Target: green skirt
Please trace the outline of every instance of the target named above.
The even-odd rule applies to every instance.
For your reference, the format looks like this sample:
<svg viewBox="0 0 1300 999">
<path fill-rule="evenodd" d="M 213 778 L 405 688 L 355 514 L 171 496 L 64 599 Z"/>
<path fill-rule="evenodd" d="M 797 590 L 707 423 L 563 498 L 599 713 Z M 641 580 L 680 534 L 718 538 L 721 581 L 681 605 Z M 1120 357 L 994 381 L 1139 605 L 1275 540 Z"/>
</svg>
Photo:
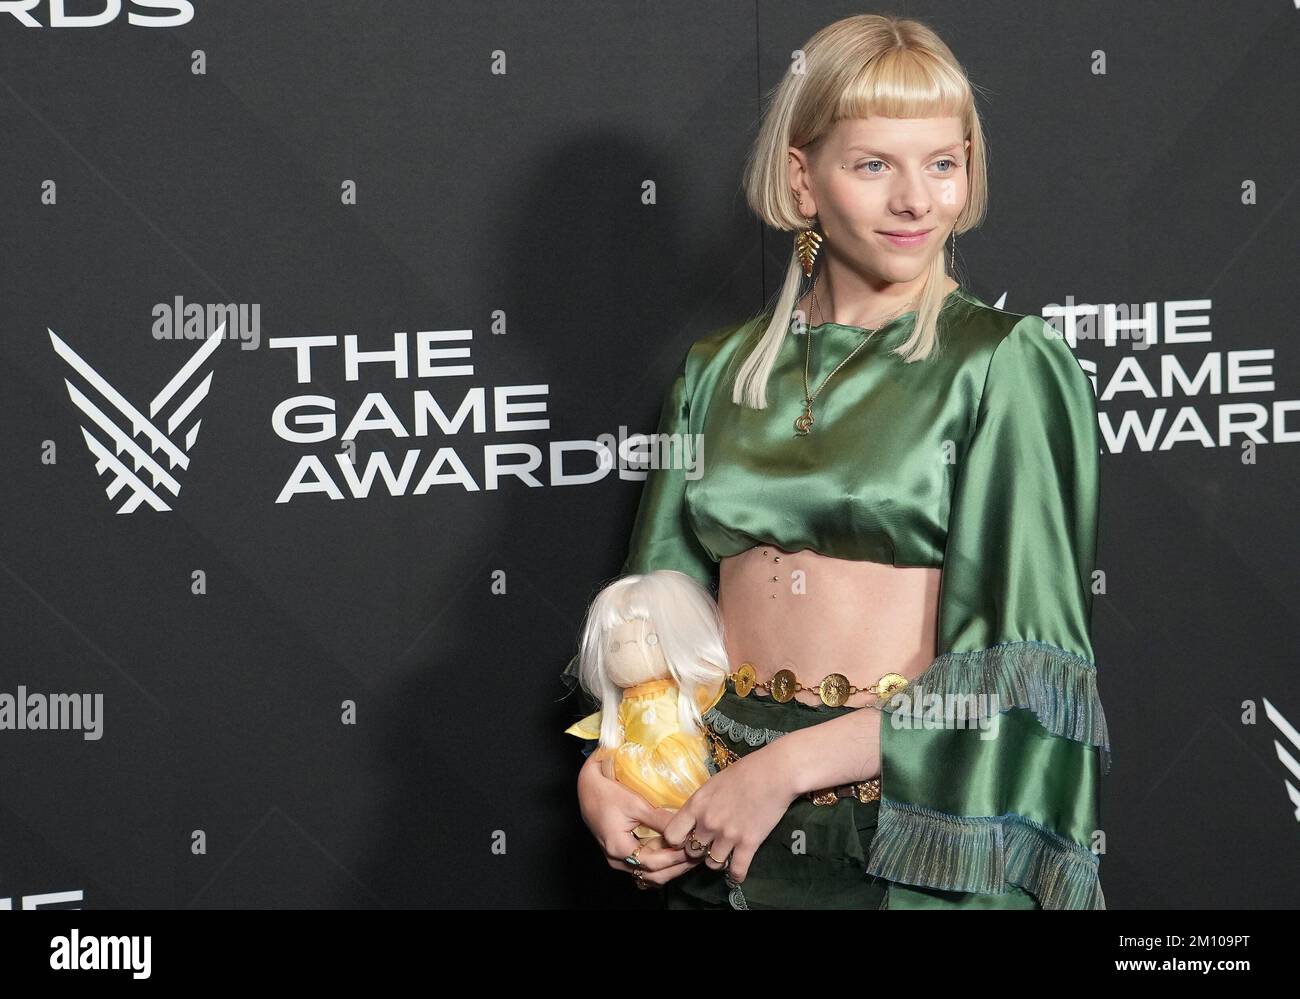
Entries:
<svg viewBox="0 0 1300 999">
<path fill-rule="evenodd" d="M 833 805 L 818 805 L 802 795 L 794 801 L 756 851 L 742 885 L 728 885 L 724 871 L 713 870 L 703 862 L 663 886 L 664 907 L 671 909 L 889 909 L 891 893 L 897 906 L 909 908 L 1039 908 L 1034 897 L 1018 889 L 1002 895 L 979 895 L 894 884 L 865 872 L 878 821 L 879 801 L 862 802 L 854 798 L 841 798 Z M 795 698 L 783 704 L 764 696 L 738 696 L 730 679 L 719 702 L 703 716 L 707 725 L 738 756 L 749 754 L 784 733 L 814 725 L 858 708 L 807 705 Z"/>
</svg>

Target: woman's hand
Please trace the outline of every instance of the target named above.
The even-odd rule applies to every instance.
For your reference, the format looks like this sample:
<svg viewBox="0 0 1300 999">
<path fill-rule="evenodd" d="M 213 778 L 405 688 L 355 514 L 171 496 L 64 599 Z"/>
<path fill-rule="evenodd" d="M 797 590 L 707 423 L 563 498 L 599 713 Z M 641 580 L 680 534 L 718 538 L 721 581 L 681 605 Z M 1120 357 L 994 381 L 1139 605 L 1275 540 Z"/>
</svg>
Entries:
<svg viewBox="0 0 1300 999">
<path fill-rule="evenodd" d="M 711 777 L 697 789 L 663 829 L 663 839 L 668 847 L 676 843 L 688 859 L 703 860 L 710 869 L 719 870 L 726 866 L 733 882 L 743 882 L 755 852 L 782 817 L 797 794 L 786 778 L 786 770 L 770 765 L 776 758 L 765 754 L 775 743 L 739 758 Z M 692 835 L 704 849 L 691 844 Z"/>
<path fill-rule="evenodd" d="M 643 844 L 631 833 L 639 823 L 661 832 L 674 814 L 671 810 L 653 806 L 637 793 L 603 774 L 593 752 L 580 770 L 578 784 L 580 810 L 584 821 L 601 847 L 611 868 L 631 874 L 640 867 L 643 882 L 659 886 L 696 866 L 700 860 L 687 857 L 683 849 L 666 847 L 661 836 L 650 839 Z M 624 860 L 639 846 L 643 846 L 638 855 L 639 865 L 635 868 Z"/>
</svg>

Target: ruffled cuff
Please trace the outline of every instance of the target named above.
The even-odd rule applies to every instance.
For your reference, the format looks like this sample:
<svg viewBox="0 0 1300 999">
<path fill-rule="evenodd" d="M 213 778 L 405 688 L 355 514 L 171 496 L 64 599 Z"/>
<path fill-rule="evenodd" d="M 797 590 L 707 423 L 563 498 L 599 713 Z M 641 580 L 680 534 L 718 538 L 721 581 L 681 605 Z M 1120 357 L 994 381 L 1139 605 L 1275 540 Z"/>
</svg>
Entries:
<svg viewBox="0 0 1300 999">
<path fill-rule="evenodd" d="M 1042 641 L 1016 641 L 967 652 L 952 652 L 939 656 L 905 688 L 912 711 L 923 711 L 926 697 L 937 695 L 944 698 L 974 695 L 967 708 L 970 719 L 983 719 L 1012 708 L 1023 708 L 1032 712 L 1046 731 L 1061 737 L 1099 747 L 1104 773 L 1109 773 L 1111 753 L 1108 726 L 1098 692 L 1096 666 L 1087 659 Z"/>
<path fill-rule="evenodd" d="M 898 883 L 953 891 L 998 894 L 1006 892 L 1008 884 L 1015 884 L 1034 895 L 1042 909 L 1105 909 L 1104 895 L 1099 884 L 1099 859 L 1089 850 L 1020 815 L 1009 814 L 993 817 L 964 817 L 892 800 L 882 794 L 876 835 L 873 840 L 867 873 Z"/>
</svg>

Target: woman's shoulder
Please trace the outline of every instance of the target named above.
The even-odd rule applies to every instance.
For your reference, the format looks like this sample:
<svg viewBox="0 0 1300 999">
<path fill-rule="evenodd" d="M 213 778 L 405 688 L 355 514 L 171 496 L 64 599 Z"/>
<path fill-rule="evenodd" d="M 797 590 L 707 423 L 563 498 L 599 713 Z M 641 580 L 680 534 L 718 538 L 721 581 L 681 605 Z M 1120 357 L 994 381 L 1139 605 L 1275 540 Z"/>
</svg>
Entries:
<svg viewBox="0 0 1300 999">
<path fill-rule="evenodd" d="M 691 344 L 687 357 L 698 363 L 706 363 L 722 355 L 731 353 L 754 336 L 759 335 L 766 329 L 771 317 L 770 312 L 745 318 L 711 330 Z"/>
<path fill-rule="evenodd" d="M 945 336 L 942 338 L 944 349 L 959 349 L 963 356 L 989 359 L 1000 344 L 1030 316 L 989 304 L 964 288 L 959 291 L 960 307 L 948 311 L 941 320 Z"/>
<path fill-rule="evenodd" d="M 1042 407 L 1054 408 L 1062 416 L 1075 409 L 1080 417 L 1095 413 L 1095 398 L 1091 382 L 1062 332 L 1048 320 L 1036 313 L 1025 314 L 993 307 L 977 300 L 972 303 L 971 319 L 966 329 L 958 330 L 954 340 L 970 336 L 970 349 L 983 374 L 982 405 L 1016 412 L 1026 419 L 1043 418 Z"/>
<path fill-rule="evenodd" d="M 966 308 L 956 310 L 946 326 L 945 349 L 958 349 L 963 358 L 991 369 L 1005 366 L 1014 359 L 1040 353 L 1060 359 L 1067 355 L 1072 361 L 1074 355 L 1064 337 L 1052 324 L 1037 313 L 1021 313 L 989 304 L 963 290 L 962 298 Z"/>
<path fill-rule="evenodd" d="M 770 318 L 769 313 L 752 316 L 711 330 L 691 343 L 686 353 L 683 367 L 688 387 L 696 387 L 707 372 L 722 370 L 744 345 L 756 343 L 766 329 Z"/>
</svg>

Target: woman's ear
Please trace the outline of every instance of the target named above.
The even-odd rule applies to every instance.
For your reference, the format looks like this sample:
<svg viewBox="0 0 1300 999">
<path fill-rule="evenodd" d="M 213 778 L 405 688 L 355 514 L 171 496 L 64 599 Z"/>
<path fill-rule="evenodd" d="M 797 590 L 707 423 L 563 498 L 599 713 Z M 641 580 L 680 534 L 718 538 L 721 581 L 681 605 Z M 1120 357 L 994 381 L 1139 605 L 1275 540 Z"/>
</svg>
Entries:
<svg viewBox="0 0 1300 999">
<path fill-rule="evenodd" d="M 815 207 L 811 199 L 811 192 L 806 183 L 807 165 L 804 152 L 789 146 L 787 154 L 788 158 L 788 185 L 791 189 L 797 201 L 803 200 L 799 210 L 806 217 L 810 218 L 816 215 Z"/>
</svg>

